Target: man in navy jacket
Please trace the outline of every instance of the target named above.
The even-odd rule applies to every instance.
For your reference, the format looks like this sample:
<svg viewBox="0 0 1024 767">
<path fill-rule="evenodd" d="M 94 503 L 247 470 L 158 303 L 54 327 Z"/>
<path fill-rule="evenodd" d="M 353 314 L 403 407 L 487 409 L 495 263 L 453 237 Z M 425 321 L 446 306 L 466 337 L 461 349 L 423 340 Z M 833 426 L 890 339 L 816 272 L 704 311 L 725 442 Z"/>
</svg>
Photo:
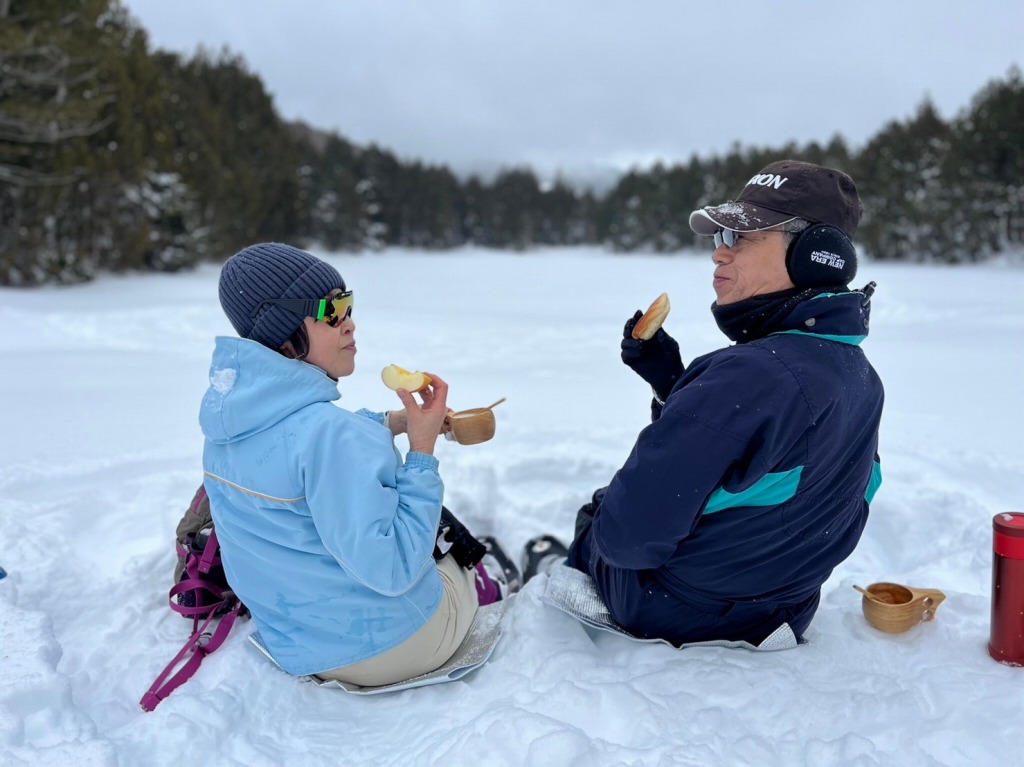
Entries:
<svg viewBox="0 0 1024 767">
<path fill-rule="evenodd" d="M 734 344 L 696 359 L 684 370 L 677 343 L 661 329 L 647 342 L 631 339 L 639 312 L 625 324 L 622 359 L 653 387 L 652 422 L 640 434 L 626 463 L 580 512 L 567 563 L 591 575 L 615 620 L 637 636 L 663 638 L 675 644 L 713 639 L 744 640 L 757 644 L 786 622 L 801 639 L 817 608 L 822 584 L 855 547 L 866 523 L 870 501 L 882 480 L 877 454 L 883 386 L 860 346 L 868 333 L 869 303 L 874 284 L 855 291 L 847 286 L 856 273 L 856 253 L 851 241 L 863 210 L 853 180 L 838 170 L 787 160 L 771 164 L 748 181 L 737 200 L 692 212 L 689 225 L 697 234 L 714 237 L 714 319 Z"/>
</svg>

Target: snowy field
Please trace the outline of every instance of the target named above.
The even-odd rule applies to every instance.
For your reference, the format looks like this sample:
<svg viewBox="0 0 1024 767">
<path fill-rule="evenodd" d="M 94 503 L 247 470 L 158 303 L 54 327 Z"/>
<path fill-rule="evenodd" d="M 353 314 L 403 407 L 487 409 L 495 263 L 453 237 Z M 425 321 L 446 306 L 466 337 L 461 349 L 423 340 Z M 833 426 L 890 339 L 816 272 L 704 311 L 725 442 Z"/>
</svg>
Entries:
<svg viewBox="0 0 1024 767">
<path fill-rule="evenodd" d="M 277 671 L 245 641 L 252 624 L 244 620 L 193 679 L 148 715 L 137 705 L 141 695 L 186 640 L 191 624 L 167 609 L 175 526 L 201 478 L 201 436 L 196 422 L 214 335 L 232 332 L 217 303 L 215 266 L 182 275 L 109 277 L 73 288 L 0 291 L 0 565 L 10 574 L 0 582 L 0 765 L 661 765 L 1020 765 L 1024 669 L 999 665 L 988 657 L 993 514 L 1024 509 L 1024 419 L 1020 394 L 1024 373 L 1024 266 L 1018 261 L 972 267 L 863 264 L 855 286 L 877 280 L 872 332 L 864 347 L 887 387 L 880 449 L 885 477 L 860 547 L 829 579 L 805 646 L 776 654 L 713 647 L 680 651 L 592 632 L 539 601 L 543 576 L 517 596 L 492 662 L 462 681 L 368 698 L 317 687 Z M 448 379 L 453 409 L 484 406 L 502 397 L 495 440 L 475 447 L 438 442 L 447 504 L 479 533 L 493 533 L 513 551 L 541 531 L 570 535 L 576 509 L 619 467 L 648 416 L 648 389 L 617 357 L 622 323 L 664 290 L 674 305 L 665 327 L 680 341 L 685 361 L 724 344 L 711 316 L 711 256 L 616 256 L 593 250 L 544 251 L 518 256 L 467 250 L 438 256 L 406 251 L 329 257 L 356 292 L 357 373 L 341 383 L 343 407 L 389 409 L 399 404 L 378 378 L 386 363 L 434 371 Z M 947 593 L 936 620 L 893 637 L 865 623 L 855 585 L 892 580 Z"/>
</svg>

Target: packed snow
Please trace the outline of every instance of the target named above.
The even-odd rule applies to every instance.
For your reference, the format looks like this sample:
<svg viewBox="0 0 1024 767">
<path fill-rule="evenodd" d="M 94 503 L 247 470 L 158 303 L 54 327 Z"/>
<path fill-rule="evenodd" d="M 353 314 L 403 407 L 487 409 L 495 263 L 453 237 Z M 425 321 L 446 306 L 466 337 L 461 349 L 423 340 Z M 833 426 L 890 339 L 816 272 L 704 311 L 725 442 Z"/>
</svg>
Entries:
<svg viewBox="0 0 1024 767">
<path fill-rule="evenodd" d="M 863 263 L 855 285 L 877 280 L 870 337 L 863 346 L 888 390 L 880 442 L 884 479 L 859 548 L 828 580 L 805 646 L 770 654 L 720 648 L 672 649 L 586 628 L 540 600 L 546 576 L 533 580 L 515 599 L 491 661 L 460 681 L 372 697 L 325 689 L 278 671 L 246 641 L 252 621 L 240 620 L 226 644 L 153 713 L 143 713 L 138 700 L 190 634 L 191 623 L 168 610 L 175 526 L 201 479 L 202 439 L 196 422 L 215 335 L 233 332 L 217 304 L 217 266 L 177 275 L 110 276 L 76 287 L 0 291 L 0 509 L 0 679 L 0 765 L 427 765 L 1019 765 L 1024 669 L 998 664 L 989 657 L 993 515 L 1024 508 L 1024 416 L 1021 405 L 1024 269 L 1019 259 L 969 267 Z M 379 379 L 385 364 L 438 373 L 450 384 L 449 405 L 456 410 L 484 406 L 504 396 L 493 441 L 471 446 L 437 442 L 447 504 L 479 534 L 494 534 L 513 552 L 539 532 L 570 536 L 576 511 L 624 460 L 649 415 L 649 390 L 617 357 L 623 322 L 665 290 L 674 308 L 666 323 L 687 360 L 725 344 L 711 317 L 710 254 L 617 256 L 591 248 L 512 255 L 468 249 L 444 254 L 392 250 L 377 254 L 329 255 L 356 294 L 357 371 L 340 383 L 344 408 L 391 409 L 400 403 Z M 891 636 L 866 624 L 856 586 L 888 580 L 946 593 L 935 620 Z"/>
</svg>

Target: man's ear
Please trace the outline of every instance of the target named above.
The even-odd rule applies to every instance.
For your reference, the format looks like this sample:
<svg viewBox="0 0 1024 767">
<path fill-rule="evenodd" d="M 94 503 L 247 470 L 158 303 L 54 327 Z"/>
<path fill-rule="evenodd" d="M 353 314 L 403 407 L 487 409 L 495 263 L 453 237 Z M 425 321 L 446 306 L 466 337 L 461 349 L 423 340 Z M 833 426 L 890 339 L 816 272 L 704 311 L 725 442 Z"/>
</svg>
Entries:
<svg viewBox="0 0 1024 767">
<path fill-rule="evenodd" d="M 278 350 L 281 354 L 289 359 L 296 359 L 298 355 L 291 340 L 287 340 Z"/>
</svg>

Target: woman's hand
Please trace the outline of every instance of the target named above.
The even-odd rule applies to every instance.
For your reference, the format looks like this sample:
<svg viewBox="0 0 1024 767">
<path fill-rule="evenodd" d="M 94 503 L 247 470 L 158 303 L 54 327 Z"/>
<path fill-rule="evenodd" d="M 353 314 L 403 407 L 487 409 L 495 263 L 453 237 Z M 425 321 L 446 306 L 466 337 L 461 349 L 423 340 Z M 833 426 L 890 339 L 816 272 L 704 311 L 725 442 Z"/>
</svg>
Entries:
<svg viewBox="0 0 1024 767">
<path fill-rule="evenodd" d="M 418 404 L 412 393 L 405 389 L 398 389 L 397 393 L 404 406 L 410 445 L 410 451 L 433 455 L 435 443 L 439 436 L 448 411 L 446 400 L 449 386 L 435 374 L 424 371 L 431 379 L 431 384 L 419 393 L 423 404 Z"/>
<path fill-rule="evenodd" d="M 400 410 L 393 410 L 389 412 L 386 425 L 395 437 L 408 431 L 408 423 L 406 411 L 402 409 Z"/>
<path fill-rule="evenodd" d="M 408 421 L 407 414 L 405 409 L 388 411 L 386 426 L 394 436 L 407 433 L 408 429 Z M 451 424 L 450 419 L 446 417 L 442 423 L 440 434 L 445 435 L 451 431 Z M 448 407 L 447 416 L 451 416 L 456 412 Z"/>
</svg>

